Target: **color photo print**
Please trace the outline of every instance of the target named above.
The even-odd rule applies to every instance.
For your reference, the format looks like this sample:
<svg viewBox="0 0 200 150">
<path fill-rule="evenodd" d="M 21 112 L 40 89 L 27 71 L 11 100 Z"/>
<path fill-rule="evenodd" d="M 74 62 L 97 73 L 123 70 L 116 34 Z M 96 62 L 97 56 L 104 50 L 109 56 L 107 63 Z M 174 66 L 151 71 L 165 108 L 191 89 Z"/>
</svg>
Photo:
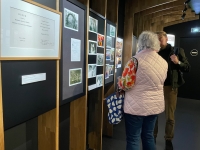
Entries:
<svg viewBox="0 0 200 150">
<path fill-rule="evenodd" d="M 75 31 L 78 31 L 79 19 L 79 15 L 78 14 L 74 12 L 69 10 L 69 9 L 64 8 L 64 27 Z"/>
<path fill-rule="evenodd" d="M 89 16 L 89 31 L 92 32 L 97 33 L 98 31 L 98 20 L 94 19 L 94 18 Z"/>
<path fill-rule="evenodd" d="M 105 40 L 104 35 L 98 34 L 97 33 L 97 38 L 98 42 L 97 40 L 98 46 L 99 47 L 105 48 L 104 47 L 104 38 Z"/>
<path fill-rule="evenodd" d="M 75 69 L 69 69 L 69 86 L 77 85 L 78 84 L 82 83 L 82 68 L 77 68 Z"/>
</svg>

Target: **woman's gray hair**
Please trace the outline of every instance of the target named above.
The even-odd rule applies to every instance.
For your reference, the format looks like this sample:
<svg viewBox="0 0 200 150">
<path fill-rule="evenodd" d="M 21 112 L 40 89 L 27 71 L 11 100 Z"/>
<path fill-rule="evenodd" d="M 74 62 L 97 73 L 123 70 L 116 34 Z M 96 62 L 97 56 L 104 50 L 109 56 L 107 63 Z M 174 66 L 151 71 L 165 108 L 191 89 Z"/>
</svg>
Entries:
<svg viewBox="0 0 200 150">
<path fill-rule="evenodd" d="M 138 41 L 138 52 L 143 50 L 148 49 L 155 50 L 157 53 L 160 49 L 160 43 L 158 37 L 158 35 L 153 32 L 149 31 L 143 31 L 140 35 Z"/>
</svg>

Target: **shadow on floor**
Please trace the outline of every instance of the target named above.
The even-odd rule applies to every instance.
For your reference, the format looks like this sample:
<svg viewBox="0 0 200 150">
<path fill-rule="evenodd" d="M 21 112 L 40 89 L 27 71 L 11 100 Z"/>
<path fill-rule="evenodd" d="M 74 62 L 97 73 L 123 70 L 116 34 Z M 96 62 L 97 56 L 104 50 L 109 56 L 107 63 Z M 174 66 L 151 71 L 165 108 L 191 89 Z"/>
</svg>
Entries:
<svg viewBox="0 0 200 150">
<path fill-rule="evenodd" d="M 188 99 L 178 98 L 177 108 L 175 114 L 176 123 L 175 128 L 175 135 L 173 140 L 174 150 L 200 150 L 200 100 L 194 100 Z M 103 137 L 103 141 L 102 150 L 125 150 L 126 144 L 125 129 L 124 124 L 124 120 L 119 124 L 114 126 L 113 137 L 111 138 L 107 137 Z M 165 142 L 164 137 L 165 117 L 164 113 L 163 113 L 159 115 L 159 130 L 157 140 L 157 145 L 156 143 L 157 150 L 164 150 Z"/>
</svg>

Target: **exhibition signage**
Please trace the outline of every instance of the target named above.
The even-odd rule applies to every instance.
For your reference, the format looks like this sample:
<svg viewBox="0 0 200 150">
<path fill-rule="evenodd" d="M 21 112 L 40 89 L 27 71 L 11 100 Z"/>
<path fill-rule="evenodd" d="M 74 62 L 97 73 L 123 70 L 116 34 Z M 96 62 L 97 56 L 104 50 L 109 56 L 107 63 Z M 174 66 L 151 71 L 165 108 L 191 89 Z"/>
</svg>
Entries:
<svg viewBox="0 0 200 150">
<path fill-rule="evenodd" d="M 2 59 L 11 58 L 9 59 L 16 58 L 52 58 L 60 58 L 60 53 L 59 51 L 60 47 L 60 39 L 61 13 L 55 11 L 50 9 L 46 9 L 42 7 L 44 5 L 38 5 L 38 3 L 28 2 L 16 0 L 1 0 L 1 37 L 0 58 Z"/>
</svg>

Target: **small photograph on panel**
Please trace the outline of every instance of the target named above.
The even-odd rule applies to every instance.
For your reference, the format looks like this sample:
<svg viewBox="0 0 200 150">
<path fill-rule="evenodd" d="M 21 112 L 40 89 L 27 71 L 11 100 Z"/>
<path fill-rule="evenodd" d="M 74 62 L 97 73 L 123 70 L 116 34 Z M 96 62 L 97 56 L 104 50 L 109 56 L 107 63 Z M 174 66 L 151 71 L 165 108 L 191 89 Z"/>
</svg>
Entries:
<svg viewBox="0 0 200 150">
<path fill-rule="evenodd" d="M 112 37 L 108 36 L 107 35 L 106 42 L 106 47 L 111 48 L 112 46 Z"/>
<path fill-rule="evenodd" d="M 93 55 L 97 53 L 97 42 L 95 41 L 90 41 L 89 39 L 89 49 L 88 54 L 92 54 Z"/>
<path fill-rule="evenodd" d="M 114 69 L 114 65 L 109 65 L 109 74 L 110 76 L 113 75 Z"/>
<path fill-rule="evenodd" d="M 82 68 L 77 68 L 75 69 L 69 69 L 69 86 L 77 85 L 78 84 L 82 83 Z"/>
<path fill-rule="evenodd" d="M 98 37 L 97 36 L 98 43 L 98 47 L 104 47 L 104 35 L 99 34 L 97 35 Z"/>
<path fill-rule="evenodd" d="M 110 36 L 115 37 L 115 27 L 111 25 L 110 26 Z"/>
<path fill-rule="evenodd" d="M 122 58 L 123 57 L 116 57 L 116 68 L 121 68 Z"/>
<path fill-rule="evenodd" d="M 94 19 L 94 18 L 89 16 L 89 31 L 92 32 L 97 33 L 98 31 L 98 20 Z"/>
<path fill-rule="evenodd" d="M 111 53 L 110 55 L 111 50 L 110 49 L 106 49 L 106 60 L 110 60 L 111 58 Z"/>
<path fill-rule="evenodd" d="M 109 64 L 106 64 L 105 77 L 105 79 L 108 79 L 109 77 L 109 68 L 110 70 Z"/>
<path fill-rule="evenodd" d="M 110 51 L 110 62 L 114 62 L 114 48 L 111 48 Z"/>
<path fill-rule="evenodd" d="M 96 64 L 88 64 L 88 78 L 96 77 Z"/>
<path fill-rule="evenodd" d="M 96 78 L 96 86 L 99 87 L 103 86 L 103 74 L 99 75 L 97 75 Z"/>
<path fill-rule="evenodd" d="M 119 49 L 123 49 L 123 39 L 119 38 L 117 38 L 116 44 L 116 48 Z"/>
<path fill-rule="evenodd" d="M 116 49 L 116 57 L 121 57 L 122 55 L 122 49 Z"/>
<path fill-rule="evenodd" d="M 79 19 L 79 15 L 78 14 L 74 12 L 69 10 L 69 9 L 64 8 L 64 27 L 75 31 L 78 31 Z"/>
<path fill-rule="evenodd" d="M 97 66 L 103 66 L 104 62 L 104 54 L 97 54 Z"/>
</svg>

